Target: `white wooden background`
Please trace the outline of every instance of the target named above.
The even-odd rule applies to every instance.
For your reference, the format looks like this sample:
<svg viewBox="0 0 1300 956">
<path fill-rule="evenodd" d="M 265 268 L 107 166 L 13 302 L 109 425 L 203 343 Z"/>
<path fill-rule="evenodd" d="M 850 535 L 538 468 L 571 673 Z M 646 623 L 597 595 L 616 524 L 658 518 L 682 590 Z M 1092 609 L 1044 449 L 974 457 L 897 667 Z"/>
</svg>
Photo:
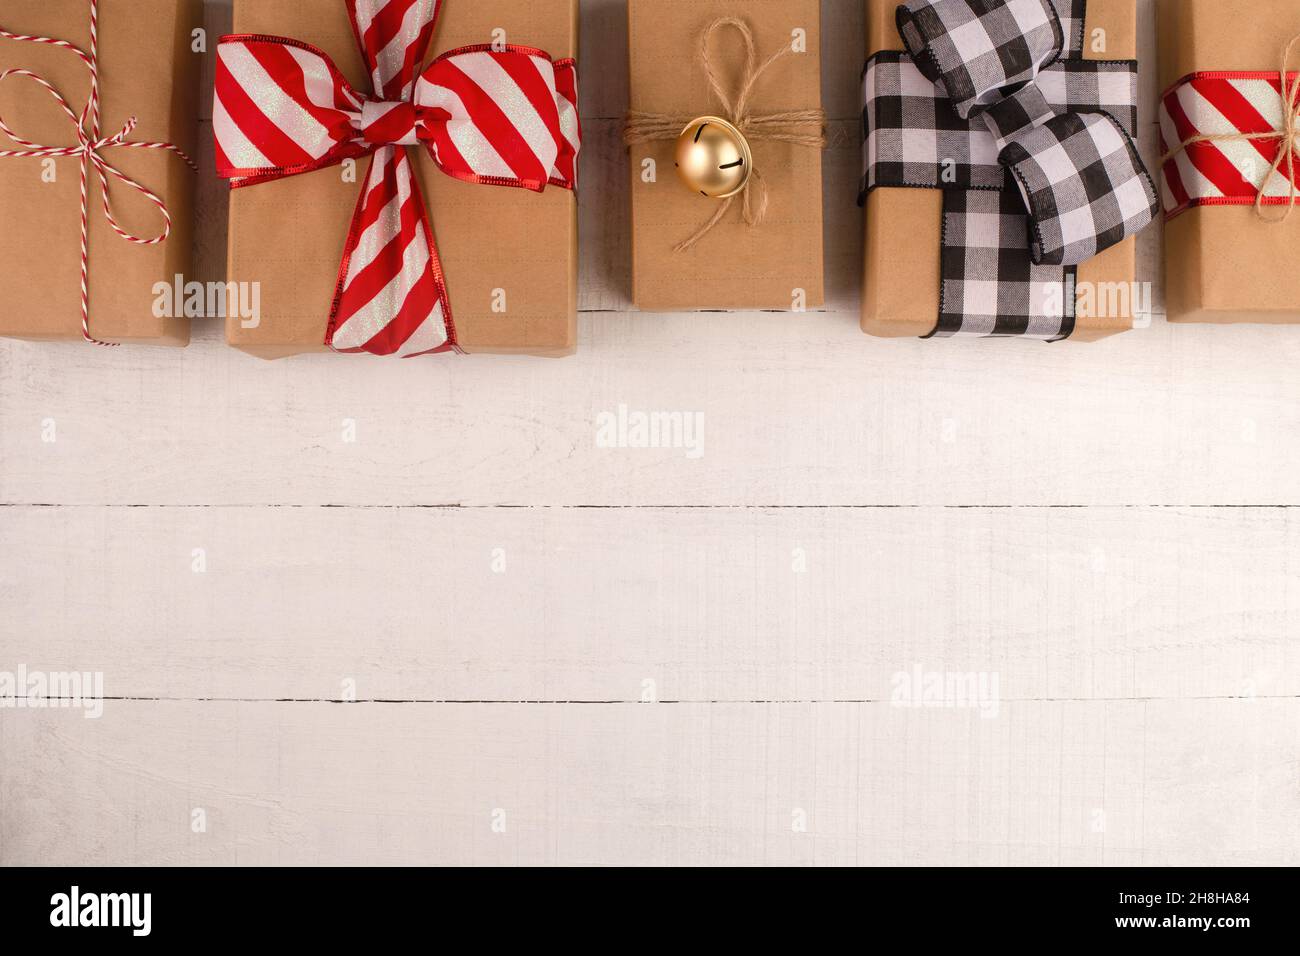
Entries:
<svg viewBox="0 0 1300 956">
<path fill-rule="evenodd" d="M 827 310 L 803 315 L 638 314 L 629 306 L 626 159 L 618 139 L 627 90 L 623 0 L 583 0 L 582 351 L 566 361 L 481 356 L 404 363 L 319 355 L 269 365 L 224 347 L 217 322 L 202 323 L 186 351 L 0 343 L 0 669 L 103 670 L 108 698 L 100 721 L 66 710 L 0 711 L 0 863 L 1283 864 L 1300 862 L 1300 328 L 1152 326 L 1093 346 L 873 340 L 857 331 L 861 218 L 854 201 L 862 15 L 858 0 L 823 0 L 826 108 L 843 134 L 826 161 Z M 596 447 L 596 415 L 619 407 L 705 413 L 705 454 Z M 916 668 L 998 674 L 1000 713 L 891 707 L 891 674 Z M 223 188 L 204 174 L 199 279 L 223 273 Z M 1154 4 L 1141 0 L 1147 121 L 1154 101 Z M 1158 234 L 1143 238 L 1142 278 L 1158 281 Z M 208 0 L 209 29 L 229 26 L 228 0 Z"/>
</svg>

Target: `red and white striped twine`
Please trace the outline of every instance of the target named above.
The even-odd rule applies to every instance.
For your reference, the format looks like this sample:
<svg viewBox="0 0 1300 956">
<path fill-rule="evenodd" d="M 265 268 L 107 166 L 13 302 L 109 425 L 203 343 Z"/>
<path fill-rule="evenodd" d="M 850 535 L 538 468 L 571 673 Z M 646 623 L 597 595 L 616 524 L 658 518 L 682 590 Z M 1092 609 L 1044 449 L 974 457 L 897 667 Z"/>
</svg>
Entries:
<svg viewBox="0 0 1300 956">
<path fill-rule="evenodd" d="M 45 79 L 26 69 L 8 69 L 0 72 L 0 83 L 11 76 L 26 77 L 47 91 L 75 128 L 78 145 L 65 147 L 43 146 L 20 137 L 0 117 L 0 131 L 25 149 L 0 151 L 0 158 L 80 157 L 81 289 L 81 320 L 83 337 L 87 342 L 110 347 L 117 344 L 98 340 L 91 335 L 89 325 L 88 267 L 88 184 L 90 168 L 94 168 L 101 185 L 103 212 L 109 224 L 120 237 L 135 244 L 152 245 L 164 242 L 170 234 L 171 216 L 161 198 L 105 161 L 99 151 L 113 147 L 171 150 L 197 172 L 197 165 L 175 144 L 164 142 L 139 142 L 126 140 L 138 123 L 135 117 L 129 118 L 120 131 L 109 137 L 101 137 L 97 45 L 97 0 L 90 0 L 90 53 L 65 40 L 16 34 L 0 28 L 0 38 L 56 46 L 73 52 L 86 64 L 90 75 L 90 94 L 80 117 L 75 114 L 65 98 Z M 123 229 L 114 215 L 109 194 L 109 175 L 142 194 L 158 208 L 164 220 L 162 232 L 151 238 L 138 237 Z"/>
</svg>

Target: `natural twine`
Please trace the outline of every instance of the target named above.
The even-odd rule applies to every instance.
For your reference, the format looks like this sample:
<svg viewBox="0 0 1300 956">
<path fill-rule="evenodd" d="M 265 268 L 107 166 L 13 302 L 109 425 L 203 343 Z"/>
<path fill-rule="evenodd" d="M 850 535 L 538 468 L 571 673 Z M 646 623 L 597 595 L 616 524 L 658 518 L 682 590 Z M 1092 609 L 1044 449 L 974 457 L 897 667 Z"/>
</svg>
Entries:
<svg viewBox="0 0 1300 956">
<path fill-rule="evenodd" d="M 712 91 L 723 107 L 722 115 L 750 140 L 764 140 L 822 149 L 826 148 L 825 113 L 822 109 L 759 113 L 750 113 L 750 99 L 758 82 L 771 66 L 793 50 L 787 44 L 758 65 L 754 35 L 746 23 L 734 17 L 724 17 L 713 21 L 700 37 L 700 60 Z M 635 110 L 628 113 L 623 142 L 629 146 L 652 141 L 676 140 L 684 128 L 696 116 L 680 116 Z M 728 95 L 711 57 L 710 46 L 713 35 L 723 27 L 732 27 L 740 34 L 745 50 L 745 62 L 734 99 Z M 744 221 L 751 227 L 762 224 L 768 208 L 768 188 L 757 167 L 751 170 L 748 182 L 740 193 Z M 722 200 L 713 214 L 695 233 L 675 246 L 673 251 L 686 252 L 708 234 L 725 216 L 737 196 Z"/>
<path fill-rule="evenodd" d="M 1280 141 L 1278 152 L 1258 192 L 1255 204 L 1257 215 L 1268 223 L 1281 223 L 1290 216 L 1300 197 L 1300 188 L 1296 185 L 1297 155 L 1300 149 L 1300 72 L 1293 81 L 1289 79 L 1289 67 L 1294 49 L 1300 42 L 1299 34 L 1284 47 L 1280 72 L 1283 123 L 1280 129 L 1262 133 L 1231 133 L 1195 135 L 1165 154 L 1161 159 L 1161 166 L 1196 144 L 1213 142 Z M 1284 164 L 1290 185 L 1289 197 L 1281 216 L 1275 216 L 1265 211 L 1265 192 L 1268 182 L 1281 171 Z"/>
</svg>

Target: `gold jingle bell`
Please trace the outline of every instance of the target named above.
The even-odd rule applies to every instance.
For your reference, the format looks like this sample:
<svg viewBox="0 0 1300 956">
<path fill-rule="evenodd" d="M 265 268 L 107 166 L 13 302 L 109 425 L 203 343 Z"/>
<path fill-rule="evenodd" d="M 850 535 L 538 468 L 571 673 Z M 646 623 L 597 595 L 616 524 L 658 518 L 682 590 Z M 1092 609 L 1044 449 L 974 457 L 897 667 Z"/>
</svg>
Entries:
<svg viewBox="0 0 1300 956">
<path fill-rule="evenodd" d="M 676 164 L 680 178 L 691 190 L 712 198 L 725 199 L 735 195 L 745 188 L 751 174 L 752 158 L 749 145 L 742 133 L 730 122 L 715 116 L 702 116 L 688 124 L 677 139 L 675 156 Z"/>
</svg>

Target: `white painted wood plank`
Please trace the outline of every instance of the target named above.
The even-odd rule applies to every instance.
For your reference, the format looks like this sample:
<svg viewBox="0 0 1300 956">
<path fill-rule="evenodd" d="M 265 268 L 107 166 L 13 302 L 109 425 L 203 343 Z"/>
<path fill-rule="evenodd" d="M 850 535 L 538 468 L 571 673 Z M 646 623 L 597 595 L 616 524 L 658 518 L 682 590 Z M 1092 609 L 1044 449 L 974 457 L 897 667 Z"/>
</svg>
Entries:
<svg viewBox="0 0 1300 956">
<path fill-rule="evenodd" d="M 0 345 L 0 501 L 12 503 L 333 504 L 1276 504 L 1300 502 L 1295 436 L 1300 433 L 1300 341 L 1289 327 L 1157 327 L 1086 347 L 870 340 L 842 315 L 657 316 L 609 314 L 585 320 L 581 356 L 560 362 L 480 355 L 443 363 L 407 363 L 324 355 L 268 365 L 205 340 L 184 351 L 106 350 L 9 342 Z M 703 457 L 689 458 L 682 449 L 598 448 L 598 423 L 623 404 L 633 411 L 703 414 Z M 345 420 L 355 423 L 355 442 L 345 442 Z"/>
<path fill-rule="evenodd" d="M 28 711 L 0 722 L 0 864 L 487 864 L 1147 864 L 1151 865 L 1296 864 L 1300 859 L 1294 760 L 1300 741 L 1300 703 L 1290 701 L 1016 703 L 991 720 L 969 711 L 906 710 L 885 705 L 374 705 L 112 702 L 98 721 L 66 711 Z M 206 812 L 206 833 L 190 830 L 195 808 Z"/>
<path fill-rule="evenodd" d="M 835 144 L 826 157 L 827 310 L 814 315 L 636 315 L 629 308 L 626 161 L 618 140 L 627 87 L 623 0 L 583 0 L 582 355 L 560 363 L 490 357 L 407 365 L 321 357 L 267 365 L 226 350 L 209 321 L 186 352 L 0 343 L 0 506 L 0 555 L 0 668 L 102 669 L 110 697 L 175 697 L 177 701 L 109 700 L 101 721 L 62 711 L 0 711 L 0 863 L 1298 863 L 1296 520 L 1287 508 L 1164 508 L 1191 503 L 1296 503 L 1297 348 L 1290 329 L 1154 327 L 1093 347 L 877 341 L 857 332 L 861 218 L 855 206 L 859 0 L 823 1 L 825 98 Z M 618 407 L 705 413 L 704 455 L 596 446 L 596 416 Z M 890 707 L 893 675 L 916 667 L 997 675 L 999 713 Z M 204 150 L 195 278 L 224 275 L 225 193 Z M 1140 0 L 1145 120 L 1154 114 L 1154 4 Z M 270 698 L 337 699 L 348 679 L 362 698 L 616 703 L 271 703 Z M 281 508 L 284 503 L 535 505 L 518 509 Z M 1140 240 L 1139 278 L 1158 283 L 1158 229 Z M 207 0 L 210 33 L 227 28 L 230 0 Z M 951 508 L 944 505 L 1094 504 L 1093 508 Z M 922 505 L 915 508 L 764 508 L 770 505 Z M 573 508 L 579 505 L 721 505 L 717 508 Z M 207 810 L 208 833 L 190 832 L 193 808 Z M 493 809 L 505 810 L 506 833 L 492 832 Z M 355 420 L 357 442 L 343 442 L 343 419 Z"/>
<path fill-rule="evenodd" d="M 112 697 L 344 699 L 346 687 L 363 699 L 450 700 L 673 700 L 889 700 L 895 675 L 915 670 L 995 673 L 1005 700 L 1254 697 L 1300 695 L 1300 663 L 1292 636 L 1300 631 L 1300 519 L 1289 509 L 523 509 L 1 508 L 5 538 L 18 544 L 0 556 L 0 669 L 102 671 Z"/>
</svg>

